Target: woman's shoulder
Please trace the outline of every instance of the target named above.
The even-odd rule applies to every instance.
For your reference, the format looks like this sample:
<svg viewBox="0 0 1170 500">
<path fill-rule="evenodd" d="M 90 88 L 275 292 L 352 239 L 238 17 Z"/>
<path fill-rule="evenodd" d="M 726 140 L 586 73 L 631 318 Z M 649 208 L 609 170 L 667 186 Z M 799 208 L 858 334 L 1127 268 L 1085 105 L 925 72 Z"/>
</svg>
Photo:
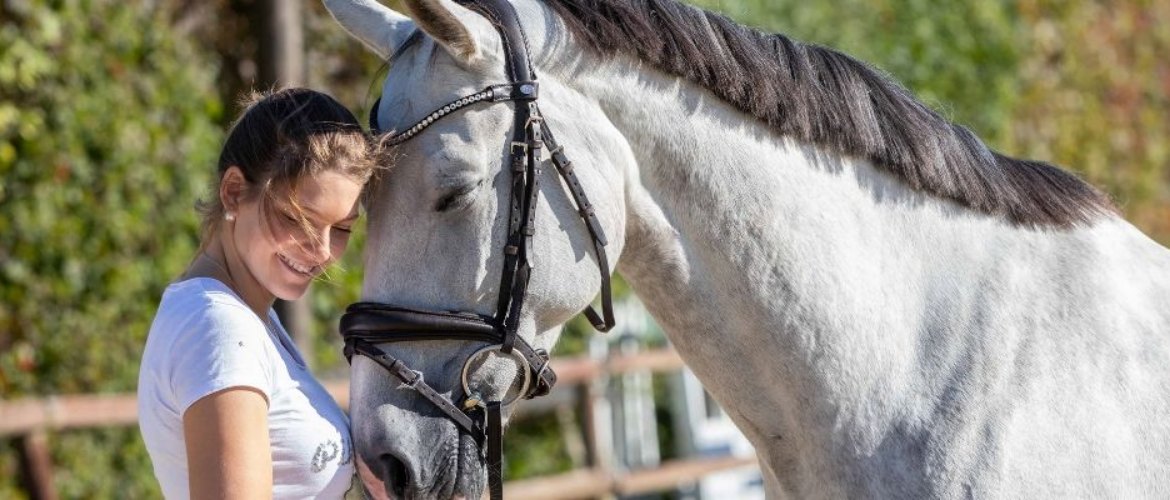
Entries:
<svg viewBox="0 0 1170 500">
<path fill-rule="evenodd" d="M 210 392 L 231 386 L 249 386 L 258 388 L 267 395 L 270 391 L 273 377 L 271 372 L 279 361 L 279 354 L 275 351 L 263 322 L 226 286 L 212 278 L 194 278 L 170 284 L 164 293 L 149 333 L 143 354 L 141 371 L 149 373 L 170 393 L 176 394 L 180 410 L 184 410 L 191 403 Z"/>
<path fill-rule="evenodd" d="M 228 286 L 213 278 L 197 277 L 175 282 L 169 285 L 163 293 L 155 319 L 155 323 L 169 323 L 172 328 L 191 323 L 209 323 L 219 325 L 231 324 L 237 327 L 264 329 L 264 324 Z"/>
<path fill-rule="evenodd" d="M 199 277 L 172 283 L 164 292 L 147 338 L 146 357 L 159 356 L 169 358 L 185 356 L 184 352 L 191 350 L 223 351 L 228 344 L 239 346 L 249 346 L 253 354 L 271 358 L 269 335 L 263 322 L 230 288 L 215 279 Z"/>
</svg>

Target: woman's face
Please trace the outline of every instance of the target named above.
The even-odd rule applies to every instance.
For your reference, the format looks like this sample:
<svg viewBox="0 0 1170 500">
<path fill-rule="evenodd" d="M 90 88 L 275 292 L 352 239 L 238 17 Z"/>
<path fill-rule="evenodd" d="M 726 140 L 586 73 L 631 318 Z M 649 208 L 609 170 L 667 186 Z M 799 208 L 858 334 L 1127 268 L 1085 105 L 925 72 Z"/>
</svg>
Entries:
<svg viewBox="0 0 1170 500">
<path fill-rule="evenodd" d="M 321 274 L 326 267 L 342 255 L 346 249 L 352 228 L 358 216 L 357 208 L 362 186 L 356 181 L 336 172 L 325 172 L 314 176 L 306 176 L 298 181 L 295 197 L 295 205 L 288 195 L 278 195 L 275 200 L 265 201 L 271 217 L 267 223 L 259 200 L 240 204 L 232 233 L 238 254 L 252 276 L 260 285 L 275 297 L 286 300 L 295 300 L 304 294 L 313 278 Z M 311 233 L 303 227 L 296 205 L 311 228 Z"/>
</svg>

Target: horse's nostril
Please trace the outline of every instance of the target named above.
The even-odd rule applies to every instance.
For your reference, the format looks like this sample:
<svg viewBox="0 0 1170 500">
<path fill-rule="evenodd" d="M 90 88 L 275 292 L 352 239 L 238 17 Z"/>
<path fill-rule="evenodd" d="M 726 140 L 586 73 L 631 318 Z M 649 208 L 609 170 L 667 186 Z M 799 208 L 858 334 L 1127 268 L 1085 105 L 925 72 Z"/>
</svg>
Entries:
<svg viewBox="0 0 1170 500">
<path fill-rule="evenodd" d="M 386 455 L 383 459 L 387 474 L 386 483 L 391 490 L 393 498 L 400 499 L 406 498 L 405 493 L 410 480 L 410 474 L 404 462 L 391 455 Z"/>
</svg>

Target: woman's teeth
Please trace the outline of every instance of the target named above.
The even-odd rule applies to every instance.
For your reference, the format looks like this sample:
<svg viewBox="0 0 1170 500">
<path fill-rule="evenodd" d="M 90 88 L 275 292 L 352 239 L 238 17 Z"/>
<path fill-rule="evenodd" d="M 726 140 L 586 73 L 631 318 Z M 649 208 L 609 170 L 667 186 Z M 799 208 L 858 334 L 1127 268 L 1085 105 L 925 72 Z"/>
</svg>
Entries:
<svg viewBox="0 0 1170 500">
<path fill-rule="evenodd" d="M 296 263 L 286 256 L 278 253 L 278 257 L 287 265 L 291 268 L 299 273 L 306 275 L 310 275 L 315 266 L 306 266 Z"/>
</svg>

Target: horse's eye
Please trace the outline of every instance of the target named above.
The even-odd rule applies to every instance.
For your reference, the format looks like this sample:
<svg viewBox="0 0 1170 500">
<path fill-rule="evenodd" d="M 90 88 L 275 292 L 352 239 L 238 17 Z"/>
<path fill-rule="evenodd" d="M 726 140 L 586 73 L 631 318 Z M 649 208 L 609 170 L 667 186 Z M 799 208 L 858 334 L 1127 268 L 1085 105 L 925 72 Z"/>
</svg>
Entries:
<svg viewBox="0 0 1170 500">
<path fill-rule="evenodd" d="M 465 208 L 471 204 L 473 196 L 471 196 L 482 183 L 482 180 L 478 182 L 464 184 L 449 191 L 444 195 L 435 203 L 434 210 L 438 212 L 444 212 L 453 211 Z"/>
</svg>

